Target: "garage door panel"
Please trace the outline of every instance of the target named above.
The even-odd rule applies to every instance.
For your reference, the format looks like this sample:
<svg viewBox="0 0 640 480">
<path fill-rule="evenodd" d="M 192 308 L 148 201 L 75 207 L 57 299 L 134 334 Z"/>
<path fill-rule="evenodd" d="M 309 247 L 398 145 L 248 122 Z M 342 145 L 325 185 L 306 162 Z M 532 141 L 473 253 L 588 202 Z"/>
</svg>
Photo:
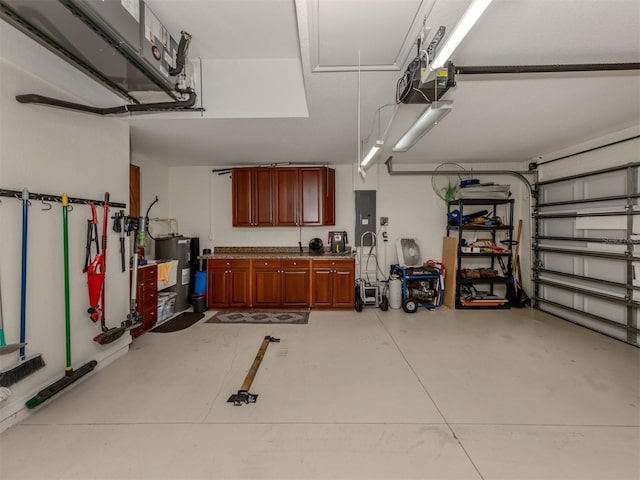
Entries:
<svg viewBox="0 0 640 480">
<path fill-rule="evenodd" d="M 534 306 L 603 333 L 636 345 L 640 334 L 638 308 L 640 300 L 640 210 L 638 203 L 640 176 L 640 163 L 636 162 L 559 178 L 545 179 L 535 185 L 539 194 L 534 215 Z"/>
</svg>

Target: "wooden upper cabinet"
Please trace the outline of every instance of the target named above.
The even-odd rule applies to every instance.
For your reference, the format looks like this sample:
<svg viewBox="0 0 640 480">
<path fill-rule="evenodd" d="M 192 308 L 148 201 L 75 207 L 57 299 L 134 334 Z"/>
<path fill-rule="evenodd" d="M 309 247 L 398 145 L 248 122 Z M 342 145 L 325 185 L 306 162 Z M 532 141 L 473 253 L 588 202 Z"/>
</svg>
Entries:
<svg viewBox="0 0 640 480">
<path fill-rule="evenodd" d="M 299 175 L 300 201 L 300 223 L 303 225 L 323 225 L 323 211 L 325 184 L 326 176 L 324 172 L 327 168 L 299 168 Z"/>
<path fill-rule="evenodd" d="M 324 167 L 249 167 L 232 169 L 232 214 L 233 226 L 264 226 L 335 225 L 335 170 Z"/>
<path fill-rule="evenodd" d="M 232 168 L 232 216 L 233 226 L 269 226 L 274 224 L 273 209 L 273 169 L 268 167 L 259 167 L 255 168 Z"/>
<path fill-rule="evenodd" d="M 326 179 L 324 195 L 323 216 L 323 225 L 335 225 L 336 222 L 335 217 L 335 169 L 326 168 L 324 174 Z"/>
<path fill-rule="evenodd" d="M 298 168 L 275 168 L 275 224 L 279 226 L 298 226 L 299 222 L 299 195 Z"/>
<path fill-rule="evenodd" d="M 273 169 L 260 167 L 253 170 L 255 171 L 254 180 L 255 187 L 254 194 L 255 226 L 268 226 L 274 224 L 273 207 Z"/>
</svg>

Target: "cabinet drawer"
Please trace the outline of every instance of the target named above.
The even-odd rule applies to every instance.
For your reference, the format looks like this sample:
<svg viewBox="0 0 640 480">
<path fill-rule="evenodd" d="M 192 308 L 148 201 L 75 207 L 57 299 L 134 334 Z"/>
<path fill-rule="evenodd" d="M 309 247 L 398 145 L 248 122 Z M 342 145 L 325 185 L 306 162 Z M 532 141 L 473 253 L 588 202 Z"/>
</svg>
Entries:
<svg viewBox="0 0 640 480">
<path fill-rule="evenodd" d="M 143 323 L 146 328 L 149 328 L 156 324 L 157 318 L 157 308 L 155 309 L 151 309 L 143 313 Z"/>
<path fill-rule="evenodd" d="M 157 296 L 154 292 L 153 294 L 149 294 L 142 299 L 140 300 L 142 305 L 142 311 L 149 310 L 149 309 L 153 310 L 157 309 Z"/>
<path fill-rule="evenodd" d="M 282 270 L 303 269 L 309 269 L 310 264 L 310 260 L 298 259 L 282 259 Z"/>
<path fill-rule="evenodd" d="M 312 262 L 312 268 L 334 268 L 347 269 L 355 267 L 355 261 L 352 259 L 313 259 Z"/>
<path fill-rule="evenodd" d="M 149 280 L 157 280 L 157 266 L 153 265 L 151 266 L 147 266 L 139 269 L 138 273 L 142 281 L 146 282 Z"/>
<path fill-rule="evenodd" d="M 252 259 L 252 267 L 255 269 L 269 269 L 267 270 L 279 269 L 281 264 L 281 259 L 268 259 Z"/>
<path fill-rule="evenodd" d="M 208 266 L 211 268 L 249 268 L 250 264 L 250 259 L 208 259 Z"/>
</svg>

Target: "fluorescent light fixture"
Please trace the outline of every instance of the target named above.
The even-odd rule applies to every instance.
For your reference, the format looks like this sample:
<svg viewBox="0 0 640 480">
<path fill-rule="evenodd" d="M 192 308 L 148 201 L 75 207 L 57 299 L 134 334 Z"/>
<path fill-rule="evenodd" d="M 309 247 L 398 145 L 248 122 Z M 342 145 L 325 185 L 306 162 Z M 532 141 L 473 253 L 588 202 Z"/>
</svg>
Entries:
<svg viewBox="0 0 640 480">
<path fill-rule="evenodd" d="M 421 138 L 452 110 L 452 102 L 441 101 L 437 105 L 430 105 L 407 131 L 394 146 L 392 152 L 406 152 Z"/>
<path fill-rule="evenodd" d="M 377 140 L 373 147 L 371 149 L 368 153 L 362 160 L 360 164 L 362 168 L 366 167 L 382 147 L 384 143 L 383 141 L 379 140 Z"/>
<path fill-rule="evenodd" d="M 442 67 L 446 62 L 491 2 L 493 0 L 473 0 L 455 27 L 452 33 L 440 52 L 436 56 L 430 65 L 431 70 L 436 70 Z"/>
</svg>

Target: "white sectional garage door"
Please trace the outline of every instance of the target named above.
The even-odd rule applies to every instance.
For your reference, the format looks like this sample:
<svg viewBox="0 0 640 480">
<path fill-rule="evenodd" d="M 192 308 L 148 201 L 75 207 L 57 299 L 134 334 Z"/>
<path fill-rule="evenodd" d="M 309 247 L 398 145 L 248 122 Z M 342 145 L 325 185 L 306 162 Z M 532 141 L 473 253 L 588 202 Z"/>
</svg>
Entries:
<svg viewBox="0 0 640 480">
<path fill-rule="evenodd" d="M 639 164 L 634 162 L 568 175 L 549 176 L 537 183 L 538 200 L 534 215 L 533 254 L 534 306 L 540 309 L 626 342 L 638 345 L 638 307 L 640 303 L 640 220 L 638 206 Z"/>
</svg>

